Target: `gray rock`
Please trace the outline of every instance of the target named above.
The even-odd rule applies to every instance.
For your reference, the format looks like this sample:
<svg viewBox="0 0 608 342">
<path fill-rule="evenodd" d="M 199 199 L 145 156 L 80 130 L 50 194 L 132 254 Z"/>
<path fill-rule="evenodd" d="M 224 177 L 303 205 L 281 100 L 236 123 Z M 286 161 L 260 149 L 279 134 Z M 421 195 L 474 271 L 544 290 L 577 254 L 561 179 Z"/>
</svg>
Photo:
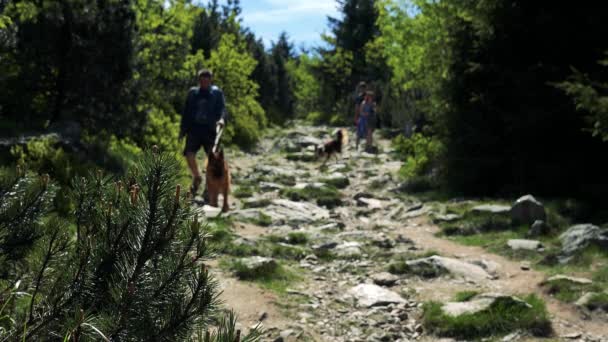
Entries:
<svg viewBox="0 0 608 342">
<path fill-rule="evenodd" d="M 465 262 L 457 259 L 449 258 L 438 256 L 431 256 L 431 257 L 420 259 L 407 261 L 406 263 L 411 273 L 425 277 L 436 277 L 445 274 L 450 274 L 473 280 L 474 281 L 481 281 L 496 278 L 481 267 L 472 263 Z"/>
<path fill-rule="evenodd" d="M 608 248 L 608 229 L 601 229 L 597 226 L 590 224 L 580 224 L 571 227 L 559 237 L 562 245 L 562 248 L 560 256 L 560 262 L 565 263 L 569 261 L 573 256 L 582 251 L 589 246 L 594 245 L 603 248 Z"/>
<path fill-rule="evenodd" d="M 520 198 L 512 205 L 511 210 L 511 217 L 513 224 L 519 225 L 520 224 L 525 224 L 532 225 L 535 221 L 540 220 L 544 221 L 546 219 L 546 215 L 544 206 L 531 195 L 527 195 Z"/>
<path fill-rule="evenodd" d="M 312 246 L 312 249 L 316 251 L 326 251 L 334 249 L 338 246 L 338 242 L 334 241 L 326 241 Z"/>
<path fill-rule="evenodd" d="M 277 183 L 267 182 L 260 182 L 259 184 L 260 190 L 265 192 L 272 191 L 280 190 L 286 187 L 282 185 Z"/>
<path fill-rule="evenodd" d="M 540 236 L 548 234 L 550 230 L 547 224 L 542 220 L 536 220 L 532 225 L 528 233 L 528 236 L 533 237 Z"/>
<path fill-rule="evenodd" d="M 567 275 L 556 275 L 547 279 L 546 282 L 566 281 L 574 284 L 581 285 L 589 285 L 593 283 L 592 280 L 584 278 L 565 276 Z"/>
<path fill-rule="evenodd" d="M 585 294 L 575 302 L 575 305 L 579 307 L 584 308 L 588 307 L 590 303 L 593 298 L 594 297 L 600 293 L 593 292 L 589 292 Z"/>
<path fill-rule="evenodd" d="M 394 240 L 387 236 L 383 234 L 382 234 L 378 236 L 373 236 L 371 240 L 371 244 L 378 247 L 388 249 L 395 247 L 396 243 Z"/>
<path fill-rule="evenodd" d="M 350 289 L 347 294 L 355 299 L 359 305 L 366 307 L 385 306 L 392 304 L 397 304 L 406 303 L 406 301 L 398 294 L 392 291 L 390 291 L 379 286 L 371 284 L 360 284 Z"/>
<path fill-rule="evenodd" d="M 380 286 L 393 286 L 399 279 L 399 277 L 387 272 L 383 272 L 372 275 L 371 277 L 374 283 Z"/>
<path fill-rule="evenodd" d="M 244 266 L 247 271 L 252 273 L 261 272 L 271 271 L 277 268 L 278 266 L 277 262 L 274 259 L 265 257 L 257 256 L 239 259 L 239 262 Z"/>
<path fill-rule="evenodd" d="M 361 248 L 361 244 L 357 242 L 345 242 L 335 247 L 335 254 L 340 257 L 345 258 L 356 258 L 362 255 Z"/>
<path fill-rule="evenodd" d="M 512 239 L 507 242 L 507 243 L 510 248 L 514 250 L 520 250 L 537 251 L 540 249 L 544 248 L 543 244 L 539 241 L 535 240 L 517 239 Z"/>
<path fill-rule="evenodd" d="M 523 306 L 528 308 L 532 308 L 528 303 L 516 297 L 497 293 L 487 293 L 478 295 L 470 301 L 464 302 L 448 302 L 441 307 L 445 314 L 455 317 L 467 314 L 474 314 L 486 310 L 499 301 L 504 305 L 513 306 Z"/>
<path fill-rule="evenodd" d="M 242 204 L 243 208 L 262 208 L 267 206 L 271 204 L 271 199 L 263 197 L 251 197 L 242 200 Z"/>
<path fill-rule="evenodd" d="M 382 201 L 372 198 L 361 197 L 357 199 L 357 204 L 360 206 L 364 206 L 370 209 L 381 209 L 383 206 Z"/>
<path fill-rule="evenodd" d="M 511 207 L 503 205 L 491 204 L 485 204 L 483 205 L 479 205 L 472 208 L 472 212 L 477 213 L 481 213 L 496 214 L 500 215 L 501 214 L 507 214 L 511 211 Z"/>
</svg>

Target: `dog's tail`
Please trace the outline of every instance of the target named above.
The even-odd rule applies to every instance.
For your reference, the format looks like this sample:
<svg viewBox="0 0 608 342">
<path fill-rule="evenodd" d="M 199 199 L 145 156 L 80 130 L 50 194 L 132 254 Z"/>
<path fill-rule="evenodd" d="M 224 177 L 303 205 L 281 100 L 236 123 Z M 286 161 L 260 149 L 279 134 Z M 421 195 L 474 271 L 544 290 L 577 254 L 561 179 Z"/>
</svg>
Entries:
<svg viewBox="0 0 608 342">
<path fill-rule="evenodd" d="M 348 132 L 346 129 L 342 128 L 337 131 L 337 136 L 336 138 L 341 141 L 341 146 L 344 147 L 348 145 Z"/>
</svg>

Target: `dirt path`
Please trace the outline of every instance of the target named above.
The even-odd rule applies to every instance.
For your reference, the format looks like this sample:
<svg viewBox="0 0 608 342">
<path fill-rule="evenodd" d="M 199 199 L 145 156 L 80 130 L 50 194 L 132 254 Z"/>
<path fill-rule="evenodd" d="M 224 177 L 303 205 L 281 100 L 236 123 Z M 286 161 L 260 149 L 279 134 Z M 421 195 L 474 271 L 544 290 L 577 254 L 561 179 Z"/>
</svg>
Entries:
<svg viewBox="0 0 608 342">
<path fill-rule="evenodd" d="M 305 246 L 307 257 L 296 260 L 280 260 L 301 277 L 291 285 L 286 294 L 276 294 L 253 283 L 241 281 L 215 264 L 210 265 L 223 290 L 221 299 L 238 313 L 241 326 L 245 330 L 257 324 L 261 319 L 267 334 L 264 341 L 434 341 L 435 337 L 424 334 L 420 327 L 421 303 L 429 300 L 450 301 L 458 291 L 475 289 L 479 291 L 518 294 L 536 293 L 546 301 L 557 336 L 579 333 L 608 337 L 608 328 L 598 320 L 585 320 L 581 313 L 571 305 L 564 304 L 544 294 L 537 285 L 546 278 L 543 273 L 533 270 L 523 271 L 520 263 L 488 252 L 478 247 L 464 246 L 436 236 L 439 228 L 432 224 L 426 214 L 429 208 L 413 199 L 409 201 L 395 198 L 390 189 L 398 185 L 396 174 L 401 164 L 386 153 L 390 148 L 389 140 L 376 138 L 381 151 L 377 156 L 353 151 L 352 146 L 330 164 L 328 169 L 319 169 L 319 163 L 297 160 L 280 150 L 295 143 L 302 144 L 303 155 L 312 149 L 304 146 L 309 141 L 327 139 L 327 130 L 309 127 L 302 127 L 284 133 L 284 136 L 266 138 L 254 154 L 235 153 L 227 155 L 233 169 L 233 180 L 262 188 L 262 183 L 273 190 L 258 190 L 257 195 L 271 199 L 282 198 L 278 189 L 304 183 L 314 184 L 324 177 L 342 173 L 350 180 L 348 187 L 340 190 L 343 200 L 341 205 L 328 211 L 324 220 L 305 220 L 316 213 L 296 213 L 302 222 L 291 222 L 276 218 L 271 207 L 258 210 L 268 210 L 272 222 L 268 228 L 240 219 L 238 215 L 233 218 L 233 231 L 239 237 L 255 242 L 264 240 L 269 234 L 282 235 L 295 231 L 307 234 L 311 240 Z M 370 284 L 374 274 L 385 271 L 389 259 L 410 250 L 437 251 L 443 256 L 466 260 L 486 260 L 497 266 L 497 279 L 474 283 L 458 278 L 442 277 L 429 280 L 402 276 L 390 290 L 406 298 L 404 303 L 377 307 L 361 307 L 347 295 L 357 285 Z M 318 259 L 313 252 L 315 246 L 330 244 L 331 252 L 336 255 L 329 259 Z M 233 215 L 259 209 L 242 210 L 241 199 L 232 199 Z M 372 202 L 361 203 L 360 197 L 372 197 Z M 274 184 L 290 178 L 289 185 Z M 338 256 L 345 251 L 356 256 Z"/>
</svg>

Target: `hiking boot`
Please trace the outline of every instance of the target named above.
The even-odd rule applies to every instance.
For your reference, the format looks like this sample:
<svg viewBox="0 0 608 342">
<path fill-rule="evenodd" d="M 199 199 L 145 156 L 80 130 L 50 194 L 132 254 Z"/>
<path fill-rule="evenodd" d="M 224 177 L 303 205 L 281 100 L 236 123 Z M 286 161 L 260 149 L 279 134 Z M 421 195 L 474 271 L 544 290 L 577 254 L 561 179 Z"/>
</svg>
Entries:
<svg viewBox="0 0 608 342">
<path fill-rule="evenodd" d="M 194 198 L 195 197 L 199 189 L 202 182 L 202 177 L 200 176 L 198 176 L 193 178 L 193 182 L 191 187 L 191 191 Z"/>
</svg>

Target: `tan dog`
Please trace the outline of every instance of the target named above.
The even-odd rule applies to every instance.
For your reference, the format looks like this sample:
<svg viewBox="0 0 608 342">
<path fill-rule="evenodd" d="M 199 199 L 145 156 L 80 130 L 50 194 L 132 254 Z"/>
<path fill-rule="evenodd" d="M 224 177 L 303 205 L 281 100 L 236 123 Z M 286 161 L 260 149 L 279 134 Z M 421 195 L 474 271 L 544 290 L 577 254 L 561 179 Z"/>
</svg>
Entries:
<svg viewBox="0 0 608 342">
<path fill-rule="evenodd" d="M 221 148 L 217 153 L 209 153 L 206 164 L 206 176 L 207 188 L 209 195 L 209 204 L 214 207 L 218 207 L 218 202 L 219 194 L 223 194 L 223 204 L 222 211 L 226 213 L 229 209 L 228 200 L 228 196 L 230 189 L 231 177 L 228 165 L 224 158 L 224 154 Z"/>
</svg>

